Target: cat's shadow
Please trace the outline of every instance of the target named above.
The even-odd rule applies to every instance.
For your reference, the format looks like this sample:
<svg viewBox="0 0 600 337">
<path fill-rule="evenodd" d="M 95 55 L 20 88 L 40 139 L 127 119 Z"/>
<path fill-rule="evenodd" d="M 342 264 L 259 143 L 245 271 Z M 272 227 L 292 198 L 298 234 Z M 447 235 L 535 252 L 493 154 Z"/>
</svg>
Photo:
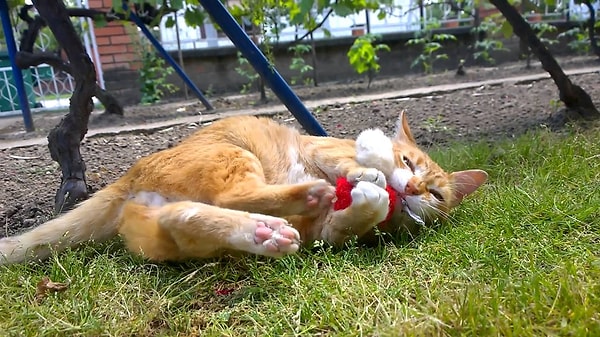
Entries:
<svg viewBox="0 0 600 337">
<path fill-rule="evenodd" d="M 388 262 L 391 250 L 416 245 L 423 239 L 425 233 L 437 233 L 442 226 L 430 227 L 411 232 L 403 231 L 395 233 L 373 232 L 359 239 L 351 240 L 341 246 L 334 246 L 321 241 L 316 242 L 311 246 L 302 247 L 297 253 L 280 259 L 274 259 L 269 257 L 234 253 L 224 256 L 200 260 L 168 261 L 157 263 L 165 268 L 183 272 L 195 269 L 218 266 L 228 270 L 234 270 L 241 275 L 248 273 L 253 273 L 252 269 L 263 265 L 268 266 L 272 264 L 284 264 L 291 268 L 301 267 L 305 263 L 325 264 L 330 259 L 342 259 L 347 263 L 357 266 L 375 265 Z M 143 264 L 145 260 L 137 256 L 132 258 Z"/>
<path fill-rule="evenodd" d="M 414 235 L 406 233 L 393 235 L 382 233 L 362 240 L 354 240 L 341 247 L 335 247 L 323 244 L 303 248 L 296 254 L 277 259 L 252 255 L 226 256 L 200 260 L 190 260 L 174 262 L 151 262 L 138 255 L 125 252 L 122 241 L 116 240 L 94 247 L 87 246 L 79 257 L 83 263 L 93 263 L 99 252 L 105 254 L 106 258 L 119 260 L 117 264 L 121 266 L 121 272 L 131 275 L 140 275 L 141 279 L 148 278 L 153 279 L 152 286 L 155 291 L 168 293 L 177 292 L 177 300 L 173 307 L 184 307 L 188 309 L 201 308 L 218 311 L 244 301 L 259 302 L 270 297 L 273 290 L 286 285 L 292 279 L 305 277 L 306 273 L 325 273 L 322 277 L 327 278 L 326 274 L 333 272 L 342 273 L 349 270 L 388 263 L 397 248 L 420 244 L 422 233 Z M 281 281 L 280 276 L 283 272 L 287 281 Z"/>
<path fill-rule="evenodd" d="M 391 255 L 395 249 L 418 245 L 425 233 L 436 232 L 440 228 L 427 228 L 414 232 L 408 232 L 404 231 L 395 233 L 376 232 L 370 233 L 359 239 L 351 240 L 342 246 L 334 246 L 324 243 L 320 243 L 310 248 L 305 248 L 304 253 L 317 261 L 317 265 L 322 261 L 324 264 L 329 262 L 329 258 L 336 259 L 342 259 L 344 263 L 348 263 L 355 266 L 363 266 L 376 265 L 389 262 Z M 301 250 L 300 255 L 304 254 Z"/>
</svg>

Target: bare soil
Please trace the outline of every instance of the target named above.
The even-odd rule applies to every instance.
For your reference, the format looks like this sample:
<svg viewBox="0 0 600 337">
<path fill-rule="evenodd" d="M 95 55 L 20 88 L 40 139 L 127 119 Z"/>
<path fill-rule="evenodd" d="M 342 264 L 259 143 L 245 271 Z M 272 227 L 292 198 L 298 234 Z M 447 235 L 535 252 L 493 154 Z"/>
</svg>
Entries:
<svg viewBox="0 0 600 337">
<path fill-rule="evenodd" d="M 378 127 L 389 133 L 393 131 L 400 110 L 406 110 L 417 141 L 424 146 L 439 146 L 456 141 L 483 141 L 492 143 L 501 139 L 511 138 L 538 128 L 548 128 L 559 131 L 563 129 L 566 121 L 563 105 L 557 102 L 558 92 L 552 80 L 541 80 L 535 82 L 486 86 L 437 95 L 397 99 L 388 99 L 356 103 L 324 105 L 314 109 L 314 114 L 331 136 L 354 138 L 362 129 Z M 37 225 L 53 217 L 54 194 L 60 182 L 60 168 L 52 161 L 45 145 L 32 146 L 0 150 L 0 175 L 4 188 L 0 190 L 0 237 Z M 115 180 L 137 159 L 148 154 L 175 145 L 179 140 L 204 126 L 200 115 L 197 122 L 173 126 L 166 128 L 90 137 L 82 141 L 82 156 L 86 160 L 89 190 L 94 192 Z M 304 101 L 319 98 L 336 97 L 421 87 L 446 83 L 474 81 L 541 72 L 539 65 L 529 70 L 523 69 L 523 64 L 509 64 L 499 68 L 467 68 L 468 76 L 458 77 L 452 72 L 423 76 L 412 76 L 377 80 L 368 90 L 365 83 L 341 83 L 325 84 L 317 88 L 296 88 L 295 90 Z M 124 117 L 94 115 L 90 122 L 90 129 L 115 125 L 139 124 L 198 114 L 204 110 L 199 103 L 172 102 L 164 105 L 128 107 Z M 35 117 L 36 133 L 24 133 L 20 121 L 0 128 L 0 141 L 46 136 L 48 131 L 61 119 L 59 114 L 42 114 Z M 211 99 L 219 111 L 247 108 L 256 102 L 256 96 L 231 96 Z M 573 82 L 583 87 L 600 107 L 600 74 L 592 73 L 571 77 Z M 597 65 L 593 59 L 585 58 L 572 61 L 562 60 L 566 69 Z M 272 117 L 286 124 L 299 126 L 289 112 L 282 111 Z M 271 104 L 277 103 L 274 97 Z"/>
</svg>

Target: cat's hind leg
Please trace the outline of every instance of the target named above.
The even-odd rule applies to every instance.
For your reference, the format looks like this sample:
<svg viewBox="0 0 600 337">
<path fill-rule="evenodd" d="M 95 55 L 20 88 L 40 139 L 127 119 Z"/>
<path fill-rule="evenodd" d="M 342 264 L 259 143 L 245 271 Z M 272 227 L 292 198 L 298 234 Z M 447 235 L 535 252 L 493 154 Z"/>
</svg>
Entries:
<svg viewBox="0 0 600 337">
<path fill-rule="evenodd" d="M 179 260 L 193 258 L 207 258 L 221 255 L 228 251 L 241 251 L 265 256 L 278 257 L 294 253 L 299 249 L 300 239 L 298 232 L 283 219 L 260 214 L 255 214 L 216 207 L 201 203 L 185 201 L 169 203 L 159 207 L 145 205 L 131 200 L 124 206 L 121 225 L 119 231 L 124 238 L 128 249 L 149 259 L 158 261 L 169 260 Z"/>
</svg>

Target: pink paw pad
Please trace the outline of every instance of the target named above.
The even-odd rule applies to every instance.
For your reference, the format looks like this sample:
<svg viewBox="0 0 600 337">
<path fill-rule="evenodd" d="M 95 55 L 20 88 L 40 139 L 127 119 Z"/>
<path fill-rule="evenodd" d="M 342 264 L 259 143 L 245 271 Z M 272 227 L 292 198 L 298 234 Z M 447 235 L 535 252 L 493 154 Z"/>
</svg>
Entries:
<svg viewBox="0 0 600 337">
<path fill-rule="evenodd" d="M 308 209 L 321 208 L 329 208 L 331 205 L 335 196 L 335 188 L 325 181 L 320 181 L 309 189 L 306 199 L 306 206 Z"/>
<path fill-rule="evenodd" d="M 300 240 L 298 232 L 290 226 L 287 226 L 283 220 L 272 220 L 267 222 L 263 221 L 257 221 L 254 236 L 255 243 L 263 246 L 266 250 L 274 253 L 279 252 L 293 252 L 297 250 L 299 246 Z"/>
<path fill-rule="evenodd" d="M 263 222 L 259 222 L 258 221 L 257 226 L 255 233 L 255 242 L 257 243 L 261 243 L 271 238 L 273 231 L 271 228 L 267 227 L 265 223 Z"/>
</svg>

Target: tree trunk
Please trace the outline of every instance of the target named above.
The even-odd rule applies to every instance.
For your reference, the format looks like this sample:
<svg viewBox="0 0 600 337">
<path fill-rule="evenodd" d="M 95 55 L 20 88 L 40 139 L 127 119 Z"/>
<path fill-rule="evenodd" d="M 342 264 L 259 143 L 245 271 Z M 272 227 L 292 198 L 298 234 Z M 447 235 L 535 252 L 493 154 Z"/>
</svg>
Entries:
<svg viewBox="0 0 600 337">
<path fill-rule="evenodd" d="M 526 42 L 531 50 L 538 58 L 542 64 L 543 69 L 547 71 L 551 76 L 558 88 L 560 100 L 564 102 L 566 106 L 578 114 L 577 117 L 586 118 L 600 118 L 600 113 L 594 105 L 589 95 L 580 87 L 572 83 L 555 59 L 545 46 L 537 36 L 531 27 L 514 7 L 510 5 L 507 0 L 490 0 L 491 3 L 501 12 L 511 25 L 515 34 L 521 39 Z"/>
<path fill-rule="evenodd" d="M 71 22 L 65 6 L 63 0 L 33 0 L 34 5 L 53 33 L 57 40 L 65 51 L 68 57 L 76 85 L 70 101 L 69 112 L 48 135 L 49 147 L 52 159 L 58 162 L 62 172 L 61 185 L 55 196 L 55 212 L 61 212 L 71 208 L 78 202 L 88 197 L 87 187 L 85 177 L 85 164 L 80 153 L 80 143 L 86 133 L 90 114 L 93 108 L 92 98 L 96 91 L 96 73 L 92 62 L 88 56 Z"/>
<path fill-rule="evenodd" d="M 600 48 L 597 41 L 595 33 L 595 21 L 596 23 L 595 14 L 595 10 L 593 6 L 590 2 L 589 0 L 584 0 L 583 3 L 585 4 L 589 11 L 590 15 L 588 22 L 588 34 L 591 47 L 593 52 L 596 56 L 600 57 Z"/>
</svg>

